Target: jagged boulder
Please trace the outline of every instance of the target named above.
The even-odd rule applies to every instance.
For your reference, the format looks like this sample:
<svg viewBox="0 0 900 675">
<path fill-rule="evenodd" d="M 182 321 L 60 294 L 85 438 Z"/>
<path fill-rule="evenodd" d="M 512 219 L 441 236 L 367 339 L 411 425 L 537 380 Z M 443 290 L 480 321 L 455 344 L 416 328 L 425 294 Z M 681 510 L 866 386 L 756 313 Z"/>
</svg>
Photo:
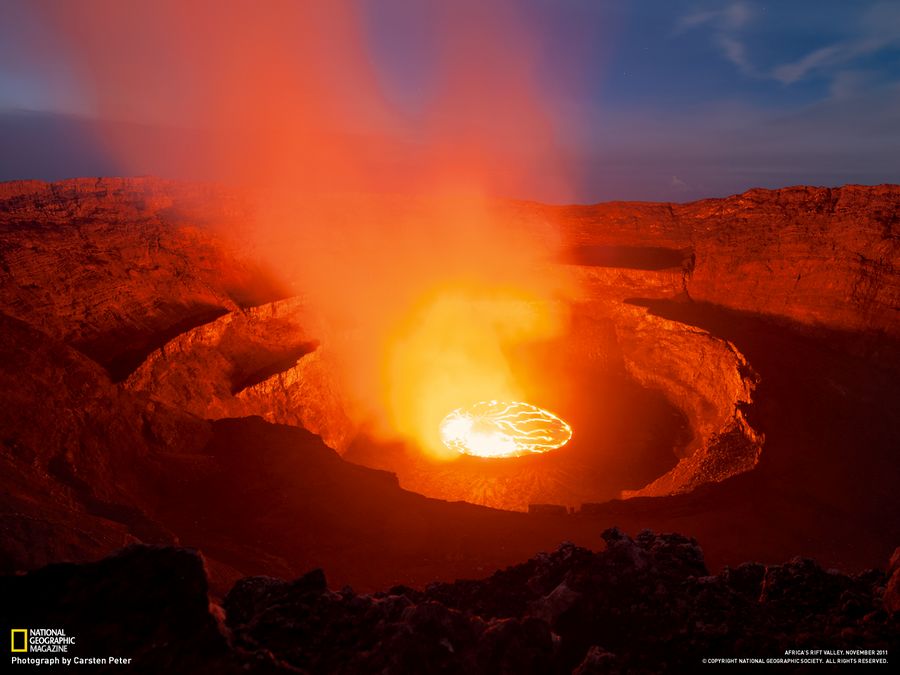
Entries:
<svg viewBox="0 0 900 675">
<path fill-rule="evenodd" d="M 893 614 L 900 612 L 900 546 L 894 552 L 889 563 L 887 572 L 889 577 L 884 594 L 884 607 L 887 612 Z"/>
<path fill-rule="evenodd" d="M 643 531 L 633 539 L 615 528 L 603 533 L 607 548 L 597 553 L 568 544 L 480 580 L 430 585 L 424 592 L 400 588 L 372 595 L 329 591 L 318 571 L 289 584 L 265 579 L 243 579 L 225 600 L 228 625 L 245 649 L 271 649 L 277 658 L 315 672 L 330 672 L 345 654 L 354 654 L 342 672 L 405 672 L 421 662 L 440 672 L 560 672 L 593 673 L 682 671 L 699 666 L 703 657 L 782 656 L 786 649 L 858 647 L 896 649 L 898 621 L 879 609 L 884 574 L 874 570 L 853 577 L 825 570 L 806 558 L 770 567 L 750 563 L 709 576 L 698 542 L 680 535 Z"/>
<path fill-rule="evenodd" d="M 26 575 L 0 577 L 0 618 L 5 625 L 60 626 L 76 637 L 78 655 L 94 651 L 131 658 L 135 672 L 217 672 L 404 673 L 421 671 L 464 674 L 685 672 L 700 668 L 703 658 L 782 657 L 788 649 L 886 649 L 890 654 L 900 646 L 900 617 L 881 608 L 887 574 L 876 569 L 852 576 L 824 570 L 807 558 L 767 567 L 753 562 L 709 576 L 697 541 L 678 535 L 644 531 L 633 538 L 614 528 L 603 533 L 606 548 L 596 552 L 568 544 L 480 580 L 432 584 L 423 591 L 400 587 L 368 595 L 330 589 L 320 568 L 292 581 L 257 576 L 239 580 L 219 606 L 209 602 L 203 559 L 194 550 L 133 546 L 96 563 L 51 565 Z M 806 672 L 800 661 L 783 666 L 787 672 Z"/>
</svg>

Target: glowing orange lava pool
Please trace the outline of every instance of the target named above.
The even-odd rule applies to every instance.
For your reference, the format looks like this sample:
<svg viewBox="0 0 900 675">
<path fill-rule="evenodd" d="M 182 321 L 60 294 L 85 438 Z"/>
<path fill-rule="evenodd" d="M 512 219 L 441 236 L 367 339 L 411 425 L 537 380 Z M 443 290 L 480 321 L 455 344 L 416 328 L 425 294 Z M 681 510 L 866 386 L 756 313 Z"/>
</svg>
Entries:
<svg viewBox="0 0 900 675">
<path fill-rule="evenodd" d="M 460 453 L 482 457 L 499 458 L 514 457 L 536 453 L 542 453 L 564 446 L 572 437 L 572 429 L 567 423 L 549 411 L 527 403 L 491 400 L 479 402 L 468 407 L 455 409 L 443 419 L 440 425 L 441 439 L 445 446 Z"/>
</svg>

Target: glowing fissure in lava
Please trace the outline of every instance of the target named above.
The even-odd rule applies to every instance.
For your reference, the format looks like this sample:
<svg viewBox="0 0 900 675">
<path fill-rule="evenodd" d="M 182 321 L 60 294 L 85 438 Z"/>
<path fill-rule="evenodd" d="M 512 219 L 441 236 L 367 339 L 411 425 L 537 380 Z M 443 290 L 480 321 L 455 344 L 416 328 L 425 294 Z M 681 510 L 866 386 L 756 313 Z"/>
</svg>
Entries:
<svg viewBox="0 0 900 675">
<path fill-rule="evenodd" d="M 440 424 L 441 439 L 445 446 L 460 453 L 483 457 L 503 458 L 546 452 L 563 446 L 570 440 L 572 433 L 571 427 L 564 421 L 552 413 L 528 403 L 490 400 L 481 402 L 465 408 L 458 408 L 447 415 Z"/>
</svg>

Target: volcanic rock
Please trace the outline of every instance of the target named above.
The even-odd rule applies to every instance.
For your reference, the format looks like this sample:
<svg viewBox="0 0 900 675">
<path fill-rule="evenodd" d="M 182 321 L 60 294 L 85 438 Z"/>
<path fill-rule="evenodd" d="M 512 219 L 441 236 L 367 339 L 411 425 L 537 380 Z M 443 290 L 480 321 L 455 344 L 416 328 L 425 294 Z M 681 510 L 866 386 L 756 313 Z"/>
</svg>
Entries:
<svg viewBox="0 0 900 675">
<path fill-rule="evenodd" d="M 221 608 L 208 602 L 202 558 L 184 549 L 132 547 L 97 563 L 50 566 L 22 576 L 0 577 L 0 589 L 8 600 L 0 610 L 4 623 L 61 626 L 78 639 L 77 653 L 102 648 L 133 658 L 137 672 L 236 672 L 239 667 L 259 672 L 361 673 L 381 672 L 514 673 L 686 672 L 699 668 L 703 658 L 783 658 L 787 649 L 897 649 L 900 622 L 880 609 L 885 573 L 874 569 L 852 577 L 824 570 L 809 559 L 768 566 L 750 563 L 709 576 L 697 541 L 678 535 L 643 532 L 634 539 L 617 530 L 605 531 L 606 549 L 596 552 L 569 544 L 480 580 L 430 585 L 424 592 L 401 587 L 368 595 L 330 590 L 320 569 L 290 582 L 266 577 L 241 578 L 227 595 Z M 548 595 L 566 596 L 564 612 L 544 613 Z M 808 672 L 799 657 L 781 666 L 787 672 Z"/>
<path fill-rule="evenodd" d="M 133 396 L 112 384 L 103 368 L 76 351 L 17 320 L 0 313 L 0 426 L 3 430 L 0 479 L 0 502 L 4 511 L 0 527 L 0 567 L 6 572 L 29 569 L 58 560 L 80 560 L 105 554 L 129 542 L 174 543 L 175 537 L 170 531 L 147 514 L 147 506 L 156 500 L 155 481 L 162 471 L 161 456 L 189 452 L 194 445 L 202 447 L 209 435 L 208 425 L 198 419 Z"/>
<path fill-rule="evenodd" d="M 584 659 L 575 670 L 572 671 L 573 675 L 605 675 L 618 672 L 615 666 L 616 662 L 616 656 L 600 647 L 594 645 L 588 651 Z"/>
<path fill-rule="evenodd" d="M 752 427 L 745 417 L 744 410 L 751 402 L 758 378 L 748 361 L 733 343 L 679 322 L 649 314 L 644 310 L 623 303 L 605 309 L 613 318 L 618 342 L 626 369 L 639 382 L 648 387 L 661 389 L 688 417 L 694 439 L 681 452 L 680 462 L 671 470 L 639 490 L 623 491 L 623 497 L 658 496 L 690 491 L 703 484 L 721 481 L 755 467 L 763 447 L 764 436 Z"/>
<path fill-rule="evenodd" d="M 207 419 L 258 415 L 271 422 L 301 427 L 321 436 L 326 444 L 339 451 L 345 451 L 355 430 L 345 411 L 347 405 L 341 393 L 338 363 L 321 342 L 330 332 L 302 298 L 296 297 L 227 314 L 207 324 L 188 330 L 149 355 L 124 384 L 129 390 L 148 394 L 151 398 Z"/>
<path fill-rule="evenodd" d="M 79 564 L 53 564 L 22 576 L 0 577 L 0 592 L 4 599 L 0 611 L 0 620 L 6 626 L 62 628 L 75 642 L 64 655 L 71 658 L 113 657 L 131 659 L 131 663 L 94 666 L 91 672 L 117 672 L 125 668 L 128 672 L 241 673 L 251 666 L 254 672 L 284 672 L 264 653 L 249 655 L 232 648 L 210 605 L 207 595 L 207 578 L 202 558 L 194 550 L 132 546 L 98 562 Z M 60 654 L 31 652 L 21 656 L 49 658 Z"/>
<path fill-rule="evenodd" d="M 887 572 L 889 577 L 884 594 L 884 602 L 885 610 L 892 614 L 900 612 L 900 546 L 894 552 L 889 563 Z"/>
<path fill-rule="evenodd" d="M 77 348 L 106 367 L 116 380 L 125 377 L 149 352 L 181 332 L 233 309 L 271 300 L 283 293 L 274 279 L 221 234 L 231 224 L 247 219 L 248 205 L 219 188 L 151 179 L 104 178 L 71 180 L 50 184 L 33 181 L 0 184 L 0 309 Z"/>
<path fill-rule="evenodd" d="M 900 211 L 900 185 L 863 186 L 851 185 L 839 188 L 793 187 L 774 190 L 755 189 L 723 199 L 710 199 L 684 204 L 612 203 L 583 206 L 550 207 L 524 203 L 511 208 L 524 225 L 536 219 L 548 219 L 568 234 L 572 261 L 597 268 L 604 275 L 623 272 L 616 267 L 632 268 L 627 274 L 656 280 L 651 284 L 641 282 L 636 286 L 642 297 L 663 297 L 685 291 L 692 299 L 737 310 L 788 318 L 803 324 L 842 329 L 885 332 L 900 337 L 900 277 L 897 273 L 900 245 L 896 230 Z M 671 252 L 667 271 L 658 264 L 660 250 Z M 598 249 L 607 255 L 595 258 Z"/>
</svg>

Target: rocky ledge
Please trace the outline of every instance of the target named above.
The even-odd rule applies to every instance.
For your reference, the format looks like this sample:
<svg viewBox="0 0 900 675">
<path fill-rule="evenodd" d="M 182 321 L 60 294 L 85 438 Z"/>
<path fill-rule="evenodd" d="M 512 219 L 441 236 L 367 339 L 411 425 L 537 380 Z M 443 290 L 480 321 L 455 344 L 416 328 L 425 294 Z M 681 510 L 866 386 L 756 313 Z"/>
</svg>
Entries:
<svg viewBox="0 0 900 675">
<path fill-rule="evenodd" d="M 684 672 L 710 658 L 790 658 L 788 650 L 885 650 L 894 655 L 900 643 L 900 548 L 885 571 L 873 570 L 850 576 L 822 568 L 810 559 L 798 558 L 780 566 L 747 563 L 710 576 L 697 541 L 683 536 L 643 531 L 633 539 L 613 527 L 603 533 L 605 548 L 598 553 L 568 543 L 482 580 L 431 584 L 424 591 L 403 587 L 361 596 L 349 589 L 331 590 L 321 569 L 290 582 L 265 576 L 240 579 L 220 604 L 209 603 L 203 557 L 187 549 L 134 546 L 93 564 L 55 564 L 25 575 L 0 578 L 3 624 L 61 627 L 76 638 L 75 655 L 91 656 L 92 651 L 134 659 L 132 666 L 142 672 L 226 672 L 397 673 L 417 672 L 466 673 L 589 673 Z M 785 672 L 803 672 L 811 666 L 801 660 L 830 657 L 821 654 L 787 664 Z"/>
</svg>

